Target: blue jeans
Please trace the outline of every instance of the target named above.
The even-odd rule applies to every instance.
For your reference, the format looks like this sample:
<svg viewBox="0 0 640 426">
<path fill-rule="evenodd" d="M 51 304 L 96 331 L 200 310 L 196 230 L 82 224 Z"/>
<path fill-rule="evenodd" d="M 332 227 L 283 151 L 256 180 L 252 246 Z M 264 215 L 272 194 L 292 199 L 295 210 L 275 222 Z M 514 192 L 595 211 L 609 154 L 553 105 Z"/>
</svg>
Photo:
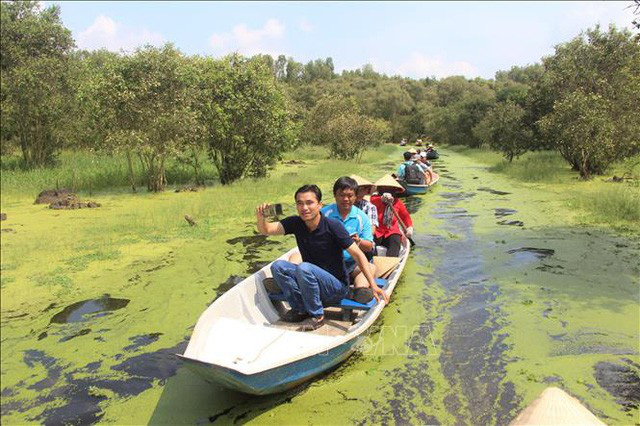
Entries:
<svg viewBox="0 0 640 426">
<path fill-rule="evenodd" d="M 271 271 L 274 279 L 279 286 L 292 309 L 301 313 L 305 312 L 314 317 L 319 317 L 323 315 L 323 304 L 337 303 L 347 295 L 348 287 L 330 273 L 315 265 L 304 261 L 299 265 L 283 260 L 277 260 L 271 266 Z"/>
</svg>

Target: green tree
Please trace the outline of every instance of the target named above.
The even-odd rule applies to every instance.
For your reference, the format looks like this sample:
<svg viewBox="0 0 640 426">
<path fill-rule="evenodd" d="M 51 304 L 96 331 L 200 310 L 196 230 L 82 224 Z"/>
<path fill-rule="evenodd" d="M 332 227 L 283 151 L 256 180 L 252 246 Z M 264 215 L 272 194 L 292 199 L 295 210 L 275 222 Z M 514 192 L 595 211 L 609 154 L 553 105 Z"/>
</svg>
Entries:
<svg viewBox="0 0 640 426">
<path fill-rule="evenodd" d="M 539 124 L 545 133 L 553 134 L 557 148 L 561 154 L 573 167 L 579 171 L 582 178 L 587 179 L 595 173 L 602 173 L 613 160 L 611 155 L 615 148 L 615 123 L 610 116 L 610 103 L 600 95 L 576 90 L 555 103 L 553 112 L 544 117 Z"/>
<path fill-rule="evenodd" d="M 56 5 L 41 9 L 36 1 L 11 1 L 0 3 L 0 37 L 1 43 L 0 68 L 1 77 L 0 98 L 2 113 L 1 131 L 3 144 L 10 143 L 20 146 L 25 166 L 30 168 L 50 164 L 54 161 L 56 153 L 64 144 L 69 134 L 69 111 L 75 87 L 70 76 L 70 66 L 69 54 L 74 45 L 70 31 L 63 26 L 59 18 L 60 10 Z"/>
<path fill-rule="evenodd" d="M 326 123 L 326 132 L 330 135 L 329 144 L 331 156 L 335 158 L 360 160 L 363 153 L 368 147 L 376 146 L 389 140 L 391 133 L 390 125 L 385 120 L 373 118 L 354 113 L 337 115 Z"/>
<path fill-rule="evenodd" d="M 202 136 L 211 160 L 218 171 L 221 183 L 228 184 L 244 177 L 266 177 L 267 168 L 275 162 L 285 150 L 290 149 L 295 141 L 295 128 L 291 120 L 284 91 L 277 83 L 270 69 L 266 68 L 262 62 L 235 55 L 231 55 L 219 61 L 211 58 L 200 59 L 198 64 L 199 76 L 197 103 L 198 117 L 202 130 Z"/>
<path fill-rule="evenodd" d="M 131 170 L 131 153 L 137 154 L 145 172 L 147 188 L 151 191 L 161 191 L 166 187 L 165 166 L 168 159 L 176 156 L 197 140 L 198 126 L 195 113 L 192 107 L 194 91 L 197 82 L 195 70 L 190 61 L 170 43 L 160 48 L 149 46 L 139 49 L 132 55 L 106 61 L 93 81 L 89 96 L 93 99 L 96 113 L 101 115 L 95 119 L 96 135 L 104 135 L 102 141 L 108 145 L 109 150 L 126 152 Z"/>
<path fill-rule="evenodd" d="M 474 134 L 473 129 L 496 103 L 496 94 L 487 81 L 480 79 L 468 81 L 462 77 L 448 77 L 437 84 L 437 102 L 433 108 L 424 109 L 424 126 L 431 137 L 437 142 L 465 145 L 471 147 L 478 147 L 483 142 Z"/>
<path fill-rule="evenodd" d="M 294 83 L 301 82 L 304 77 L 304 64 L 294 61 L 293 58 L 289 57 L 286 63 L 286 76 L 285 80 L 289 83 Z"/>
<path fill-rule="evenodd" d="M 351 97 L 347 97 L 339 95 L 327 94 L 319 98 L 316 104 L 310 111 L 304 124 L 301 139 L 304 143 L 329 146 L 332 141 L 332 134 L 327 124 L 337 117 L 344 115 L 355 114 L 359 114 L 359 108 L 355 99 Z"/>
<path fill-rule="evenodd" d="M 569 42 L 557 46 L 555 54 L 543 60 L 546 72 L 537 91 L 543 93 L 542 102 L 548 112 L 545 117 L 552 115 L 545 122 L 545 135 L 575 169 L 579 169 L 583 177 L 604 171 L 608 161 L 614 161 L 640 152 L 640 98 L 640 44 L 635 41 L 628 30 L 618 30 L 613 24 L 607 31 L 603 31 L 597 26 L 584 32 Z M 564 118 L 570 113 L 565 110 L 557 110 L 574 104 L 584 110 L 587 115 L 603 125 L 603 132 L 596 132 L 603 137 L 608 137 L 604 129 L 610 129 L 613 133 L 610 140 L 599 141 L 591 135 L 580 142 L 567 136 L 561 127 L 552 123 L 568 123 Z M 608 147 L 607 159 L 583 159 L 583 155 L 591 154 L 596 155 L 599 151 L 596 147 L 588 149 L 583 144 L 588 142 Z M 596 102 L 590 109 L 583 105 L 586 99 Z M 575 150 L 565 145 L 571 141 L 578 143 Z M 581 129 L 588 127 L 584 122 Z M 605 117 L 610 124 L 604 124 Z"/>
<path fill-rule="evenodd" d="M 479 138 L 482 142 L 503 153 L 504 157 L 510 162 L 528 150 L 532 136 L 532 131 L 525 125 L 525 110 L 513 101 L 510 100 L 506 102 L 498 104 L 491 110 L 485 116 L 473 129 L 474 135 Z"/>
<path fill-rule="evenodd" d="M 340 95 L 329 94 L 321 97 L 315 106 L 309 113 L 304 126 L 303 141 L 310 143 L 328 146 L 332 156 L 345 159 L 359 159 L 366 148 L 388 141 L 391 135 L 391 130 L 388 122 L 382 119 L 373 118 L 363 114 L 358 104 L 354 98 Z"/>
</svg>

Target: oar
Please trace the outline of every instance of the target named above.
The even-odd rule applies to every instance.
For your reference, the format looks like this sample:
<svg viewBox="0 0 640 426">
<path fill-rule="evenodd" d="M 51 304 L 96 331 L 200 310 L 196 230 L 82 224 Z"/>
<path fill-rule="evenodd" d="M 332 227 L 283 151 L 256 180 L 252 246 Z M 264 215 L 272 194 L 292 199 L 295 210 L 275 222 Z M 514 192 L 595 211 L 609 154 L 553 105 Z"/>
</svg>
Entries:
<svg viewBox="0 0 640 426">
<path fill-rule="evenodd" d="M 407 235 L 407 228 L 398 214 L 393 207 L 393 205 L 391 205 L 392 210 L 405 235 L 410 242 L 411 247 L 415 246 L 415 243 L 412 238 Z"/>
</svg>

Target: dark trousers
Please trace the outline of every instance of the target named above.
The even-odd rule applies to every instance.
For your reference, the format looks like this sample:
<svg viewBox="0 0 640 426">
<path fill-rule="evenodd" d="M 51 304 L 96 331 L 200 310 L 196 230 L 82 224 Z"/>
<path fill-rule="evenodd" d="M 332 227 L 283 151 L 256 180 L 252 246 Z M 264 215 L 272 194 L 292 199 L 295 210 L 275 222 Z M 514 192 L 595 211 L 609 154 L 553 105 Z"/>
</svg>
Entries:
<svg viewBox="0 0 640 426">
<path fill-rule="evenodd" d="M 401 235 L 397 234 L 393 234 L 389 236 L 382 238 L 375 238 L 375 242 L 377 245 L 381 245 L 387 248 L 387 252 L 386 256 L 393 257 L 397 257 L 399 256 L 402 243 L 402 239 Z"/>
</svg>

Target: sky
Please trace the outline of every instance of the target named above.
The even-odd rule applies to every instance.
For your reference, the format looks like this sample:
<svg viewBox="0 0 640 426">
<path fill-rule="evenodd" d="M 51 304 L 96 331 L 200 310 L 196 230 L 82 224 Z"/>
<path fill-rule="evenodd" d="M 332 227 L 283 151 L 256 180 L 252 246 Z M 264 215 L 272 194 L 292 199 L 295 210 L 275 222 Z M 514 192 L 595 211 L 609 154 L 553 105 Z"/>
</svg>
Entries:
<svg viewBox="0 0 640 426">
<path fill-rule="evenodd" d="M 539 62 L 543 56 L 553 54 L 555 45 L 568 41 L 584 30 L 599 24 L 606 29 L 610 23 L 631 29 L 635 9 L 632 1 L 521 2 L 191 2 L 114 2 L 102 1 L 80 2 L 46 1 L 43 5 L 59 4 L 64 25 L 71 30 L 78 47 L 85 49 L 105 49 L 130 52 L 144 44 L 160 45 L 171 41 L 184 53 L 219 57 L 236 51 L 246 55 L 260 53 L 291 56 L 300 63 L 320 58 L 332 57 L 337 72 L 359 68 L 365 64 L 371 64 L 377 72 L 416 78 L 463 75 L 469 78 L 493 78 L 497 71 Z"/>
</svg>

